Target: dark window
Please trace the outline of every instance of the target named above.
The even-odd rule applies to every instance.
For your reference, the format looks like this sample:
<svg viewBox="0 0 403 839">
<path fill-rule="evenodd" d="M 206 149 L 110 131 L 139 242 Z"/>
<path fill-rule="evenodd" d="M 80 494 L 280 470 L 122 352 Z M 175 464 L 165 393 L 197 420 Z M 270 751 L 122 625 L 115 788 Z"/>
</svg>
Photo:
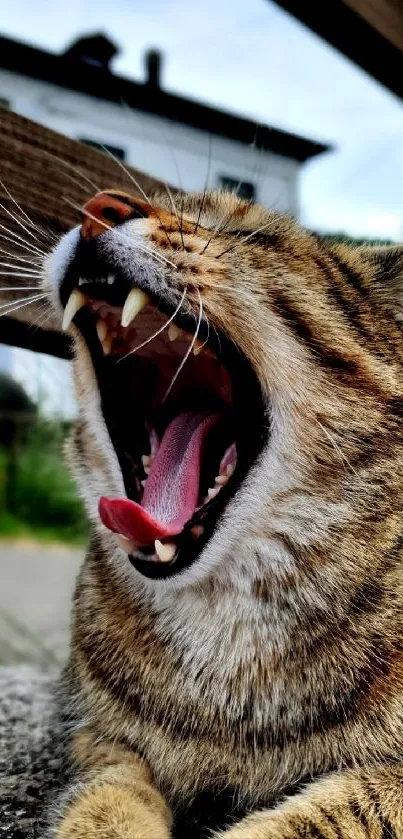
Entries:
<svg viewBox="0 0 403 839">
<path fill-rule="evenodd" d="M 123 161 L 126 159 L 126 152 L 123 148 L 110 145 L 106 143 L 101 143 L 87 138 L 81 137 L 79 140 L 87 145 L 97 149 L 104 152 L 109 152 L 115 157 Z"/>
<path fill-rule="evenodd" d="M 10 100 L 1 96 L 0 97 L 0 106 L 4 108 L 9 109 L 11 106 Z"/>
<path fill-rule="evenodd" d="M 225 176 L 220 176 L 219 181 L 220 187 L 225 190 L 235 193 L 241 198 L 252 201 L 255 201 L 255 187 L 253 183 L 239 180 Z"/>
</svg>

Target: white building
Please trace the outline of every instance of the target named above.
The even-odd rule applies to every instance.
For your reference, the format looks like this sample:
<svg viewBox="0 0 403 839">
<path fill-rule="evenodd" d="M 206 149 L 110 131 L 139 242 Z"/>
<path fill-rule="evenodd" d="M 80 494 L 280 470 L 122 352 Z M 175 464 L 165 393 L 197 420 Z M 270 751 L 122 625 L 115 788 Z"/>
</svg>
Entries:
<svg viewBox="0 0 403 839">
<path fill-rule="evenodd" d="M 0 38 L 0 103 L 18 113 L 70 137 L 98 146 L 105 146 L 117 157 L 157 178 L 187 190 L 222 187 L 237 191 L 242 196 L 298 217 L 298 178 L 300 166 L 311 157 L 326 151 L 326 146 L 268 126 L 257 125 L 249 120 L 167 92 L 161 86 L 161 55 L 154 50 L 145 54 L 146 80 L 139 83 L 115 75 L 109 67 L 118 49 L 106 36 L 94 35 L 77 40 L 63 54 L 57 55 L 5 38 Z M 52 376 L 52 362 L 37 355 L 28 364 L 26 351 L 12 349 L 0 353 L 0 369 L 6 369 L 26 387 L 34 398 L 39 394 L 45 409 L 52 413 L 55 407 L 64 415 L 72 412 L 71 398 L 58 398 L 55 388 L 61 377 L 59 368 Z"/>
</svg>

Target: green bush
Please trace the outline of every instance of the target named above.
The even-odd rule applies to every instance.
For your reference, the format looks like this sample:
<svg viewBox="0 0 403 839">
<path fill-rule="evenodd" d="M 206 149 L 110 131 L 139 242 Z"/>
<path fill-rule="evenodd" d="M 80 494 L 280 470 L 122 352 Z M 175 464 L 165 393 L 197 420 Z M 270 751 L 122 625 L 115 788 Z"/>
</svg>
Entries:
<svg viewBox="0 0 403 839">
<path fill-rule="evenodd" d="M 63 441 L 69 426 L 39 418 L 24 430 L 24 439 L 13 449 L 3 449 L 0 456 L 0 471 L 2 507 L 0 514 L 0 533 L 11 536 L 11 532 L 27 532 L 74 542 L 84 542 L 89 532 L 82 504 L 74 484 L 67 471 L 62 453 Z"/>
</svg>

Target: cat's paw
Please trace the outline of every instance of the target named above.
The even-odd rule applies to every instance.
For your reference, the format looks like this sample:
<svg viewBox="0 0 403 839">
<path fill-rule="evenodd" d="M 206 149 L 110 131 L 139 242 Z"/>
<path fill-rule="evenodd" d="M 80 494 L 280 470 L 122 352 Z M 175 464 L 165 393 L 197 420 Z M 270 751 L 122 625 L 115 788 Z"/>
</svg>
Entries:
<svg viewBox="0 0 403 839">
<path fill-rule="evenodd" d="M 368 836 L 379 836 L 375 833 L 363 833 L 363 823 L 358 815 L 354 813 L 351 807 L 344 807 L 328 808 L 324 806 L 312 808 L 311 812 L 299 812 L 295 810 L 280 812 L 270 811 L 254 813 L 225 831 L 216 834 L 210 839 L 303 839 L 316 839 L 320 836 L 335 839 L 363 839 Z"/>
<path fill-rule="evenodd" d="M 169 839 L 171 834 L 166 821 L 162 816 L 160 808 L 155 806 L 152 795 L 148 799 L 147 795 L 141 797 L 124 788 L 111 785 L 102 785 L 84 789 L 75 801 L 68 806 L 58 827 L 53 835 L 55 839 Z"/>
</svg>

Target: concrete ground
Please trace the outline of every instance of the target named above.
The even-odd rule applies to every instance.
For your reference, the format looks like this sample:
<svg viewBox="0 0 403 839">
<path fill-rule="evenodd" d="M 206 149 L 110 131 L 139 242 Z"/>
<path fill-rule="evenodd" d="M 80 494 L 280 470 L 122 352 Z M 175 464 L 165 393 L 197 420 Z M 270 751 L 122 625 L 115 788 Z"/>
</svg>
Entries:
<svg viewBox="0 0 403 839">
<path fill-rule="evenodd" d="M 51 546 L 19 541 L 19 542 L 0 542 L 0 665 L 24 661 L 37 664 L 49 669 L 64 662 L 67 656 L 71 602 L 75 579 L 83 557 L 83 551 L 61 546 Z"/>
</svg>

